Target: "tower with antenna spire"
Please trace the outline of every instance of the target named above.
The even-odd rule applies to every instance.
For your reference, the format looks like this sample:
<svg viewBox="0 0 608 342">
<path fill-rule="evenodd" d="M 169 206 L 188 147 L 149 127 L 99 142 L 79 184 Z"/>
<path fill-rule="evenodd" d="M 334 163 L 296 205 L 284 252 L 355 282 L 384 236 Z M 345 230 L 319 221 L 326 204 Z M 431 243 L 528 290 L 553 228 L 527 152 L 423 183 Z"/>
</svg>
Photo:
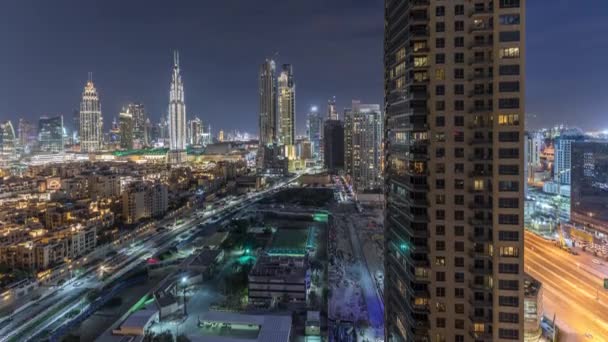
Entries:
<svg viewBox="0 0 608 342">
<path fill-rule="evenodd" d="M 187 125 L 186 116 L 186 109 L 184 99 L 184 91 L 181 77 L 179 61 L 179 53 L 176 49 L 174 52 L 174 61 L 170 88 L 168 112 L 169 138 L 170 141 L 169 162 L 173 164 L 179 164 L 186 161 L 186 142 L 187 138 L 186 129 Z"/>
<path fill-rule="evenodd" d="M 103 125 L 100 100 L 92 79 L 92 72 L 88 72 L 88 80 L 84 88 L 84 89 L 80 106 L 80 133 L 80 147 L 82 152 L 94 152 L 100 150 L 102 147 L 102 127 Z"/>
</svg>

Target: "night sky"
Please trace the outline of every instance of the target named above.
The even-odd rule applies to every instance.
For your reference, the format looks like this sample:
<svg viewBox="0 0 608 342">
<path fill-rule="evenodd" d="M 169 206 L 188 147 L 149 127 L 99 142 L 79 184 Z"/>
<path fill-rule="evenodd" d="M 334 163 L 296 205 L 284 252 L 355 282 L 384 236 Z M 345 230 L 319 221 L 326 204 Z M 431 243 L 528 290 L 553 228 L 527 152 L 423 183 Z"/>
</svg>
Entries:
<svg viewBox="0 0 608 342">
<path fill-rule="evenodd" d="M 257 134 L 257 72 L 264 59 L 277 53 L 277 64 L 293 63 L 297 90 L 297 131 L 303 133 L 306 114 L 310 105 L 319 105 L 324 112 L 327 98 L 336 95 L 339 108 L 347 107 L 353 98 L 369 103 L 383 103 L 382 47 L 383 43 L 383 0 L 232 0 L 164 1 L 152 0 L 54 1 L 4 0 L 0 5 L 0 120 L 26 118 L 33 120 L 44 114 L 64 114 L 67 118 L 78 107 L 87 72 L 91 71 L 101 97 L 104 120 L 107 126 L 123 105 L 131 101 L 143 102 L 154 122 L 166 111 L 173 49 L 180 49 L 188 117 L 198 116 L 212 125 L 213 131 L 238 129 Z M 530 127 L 561 122 L 586 128 L 608 129 L 607 63 L 608 49 L 608 3 L 604 0 L 577 0 L 528 0 L 527 65 L 527 112 L 536 116 L 530 120 Z"/>
</svg>

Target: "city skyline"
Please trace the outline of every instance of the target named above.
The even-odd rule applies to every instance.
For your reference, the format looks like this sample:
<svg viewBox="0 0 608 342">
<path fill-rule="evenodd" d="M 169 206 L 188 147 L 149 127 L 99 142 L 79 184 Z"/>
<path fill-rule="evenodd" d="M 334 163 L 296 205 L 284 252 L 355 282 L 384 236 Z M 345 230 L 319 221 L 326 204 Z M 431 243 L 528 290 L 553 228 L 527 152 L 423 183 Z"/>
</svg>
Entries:
<svg viewBox="0 0 608 342">
<path fill-rule="evenodd" d="M 257 133 L 257 81 L 258 61 L 277 52 L 279 62 L 289 61 L 298 73 L 297 135 L 304 132 L 306 114 L 311 105 L 317 105 L 324 113 L 327 97 L 337 96 L 339 114 L 355 98 L 367 103 L 383 103 L 382 86 L 382 0 L 345 5 L 345 1 L 294 3 L 267 6 L 269 13 L 259 13 L 255 4 L 240 4 L 235 14 L 254 13 L 242 24 L 248 26 L 249 21 L 273 22 L 262 18 L 276 18 L 278 13 L 301 14 L 292 25 L 282 25 L 285 29 L 277 33 L 275 25 L 257 25 L 255 30 L 226 29 L 218 18 L 229 12 L 230 2 L 205 6 L 188 2 L 179 3 L 167 14 L 172 18 L 183 15 L 183 23 L 174 27 L 159 25 L 148 31 L 150 19 L 160 15 L 165 9 L 148 3 L 142 15 L 133 16 L 142 6 L 136 1 L 126 4 L 111 1 L 99 6 L 100 14 L 92 19 L 82 15 L 83 9 L 68 0 L 41 5 L 31 12 L 25 3 L 3 4 L 2 13 L 8 16 L 3 21 L 7 53 L 0 57 L 0 72 L 5 76 L 0 82 L 5 97 L 0 104 L 0 118 L 14 123 L 21 117 L 34 123 L 40 116 L 62 114 L 66 119 L 78 106 L 82 80 L 91 70 L 102 101 L 105 131 L 124 105 L 133 102 L 144 103 L 152 121 L 157 122 L 166 111 L 165 88 L 171 77 L 166 72 L 166 57 L 174 48 L 181 51 L 188 74 L 183 76 L 189 90 L 189 112 L 216 127 L 229 131 L 235 129 Z M 586 83 L 579 79 L 586 73 L 557 67 L 573 57 L 561 52 L 592 48 L 606 50 L 607 46 L 594 40 L 591 27 L 602 29 L 606 25 L 598 19 L 608 12 L 608 4 L 573 8 L 568 1 L 562 1 L 548 9 L 536 2 L 528 4 L 529 15 L 540 19 L 528 24 L 529 43 L 538 47 L 529 52 L 527 97 L 530 129 L 547 122 L 574 125 L 572 107 L 583 129 L 608 129 L 608 122 L 603 122 L 603 101 L 593 101 L 602 87 L 598 83 L 603 77 L 601 54 L 586 55 L 584 63 L 596 76 Z M 250 61 L 243 63 L 237 52 L 242 48 L 251 50 Z M 25 101 L 32 88 L 41 96 L 38 102 Z M 245 45 L 223 43 L 244 34 Z M 98 40 L 109 42 L 101 54 L 92 42 Z M 41 33 L 41 26 L 24 27 L 22 23 L 42 23 L 49 29 Z M 53 18 L 64 14 L 73 17 L 72 21 L 58 21 Z M 567 19 L 574 30 L 564 30 L 559 24 Z M 566 81 L 586 85 L 572 89 L 564 86 Z M 68 40 L 73 48 L 62 50 Z M 347 55 L 350 63 L 339 63 Z M 235 96 L 242 100 L 237 102 L 228 100 Z M 546 34 L 556 30 L 563 35 Z M 294 39 L 280 39 L 291 34 Z M 296 27 L 313 27 L 306 31 Z M 195 29 L 181 31 L 190 25 Z M 108 25 L 117 29 L 104 30 Z M 363 44 L 370 49 L 358 49 Z M 175 41 L 178 30 L 182 35 Z M 324 51 L 342 51 L 337 54 Z M 555 74 L 563 75 L 557 81 Z M 211 34 L 222 30 L 220 35 Z"/>
</svg>

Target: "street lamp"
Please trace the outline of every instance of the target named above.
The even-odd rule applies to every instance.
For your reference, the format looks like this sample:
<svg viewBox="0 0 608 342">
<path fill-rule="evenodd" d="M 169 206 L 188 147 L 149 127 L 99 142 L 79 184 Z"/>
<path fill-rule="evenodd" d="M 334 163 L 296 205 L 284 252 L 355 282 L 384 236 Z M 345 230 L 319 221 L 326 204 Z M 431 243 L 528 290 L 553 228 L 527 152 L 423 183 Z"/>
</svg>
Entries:
<svg viewBox="0 0 608 342">
<path fill-rule="evenodd" d="M 186 288 L 187 280 L 188 280 L 186 276 L 182 276 L 181 281 L 181 282 L 183 286 L 183 293 L 184 311 L 184 316 L 187 316 L 187 312 L 186 293 Z"/>
</svg>

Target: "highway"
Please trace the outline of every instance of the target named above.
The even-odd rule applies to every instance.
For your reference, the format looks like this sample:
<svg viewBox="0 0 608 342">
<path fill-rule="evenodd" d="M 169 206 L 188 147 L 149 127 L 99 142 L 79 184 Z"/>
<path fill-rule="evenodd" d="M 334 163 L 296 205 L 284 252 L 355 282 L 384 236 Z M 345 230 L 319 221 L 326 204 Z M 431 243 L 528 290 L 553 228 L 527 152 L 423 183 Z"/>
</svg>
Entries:
<svg viewBox="0 0 608 342">
<path fill-rule="evenodd" d="M 582 340 L 601 341 L 608 341 L 608 290 L 603 289 L 603 277 L 608 277 L 606 266 L 593 261 L 593 257 L 586 255 L 573 255 L 557 247 L 553 243 L 526 231 L 525 238 L 525 268 L 528 273 L 538 280 L 542 282 L 544 295 L 543 303 L 545 316 L 552 319 L 555 313 L 557 324 L 561 331 L 560 341 L 578 341 Z"/>
<path fill-rule="evenodd" d="M 106 260 L 100 265 L 91 266 L 80 276 L 75 278 L 47 296 L 40 299 L 36 305 L 30 305 L 11 316 L 10 320 L 3 321 L 0 331 L 0 341 L 16 341 L 29 340 L 51 327 L 55 330 L 60 326 L 56 321 L 84 301 L 89 290 L 93 288 L 101 289 L 102 287 L 115 281 L 142 264 L 148 258 L 160 253 L 169 248 L 177 242 L 180 235 L 194 233 L 201 223 L 215 223 L 239 209 L 260 200 L 264 196 L 275 192 L 296 180 L 298 175 L 272 187 L 248 196 L 242 196 L 240 200 L 224 201 L 221 207 L 214 209 L 199 210 L 195 212 L 190 211 L 183 215 L 181 224 L 172 225 L 178 218 L 163 219 L 154 227 L 146 230 L 140 230 L 138 235 L 133 237 L 132 241 L 138 241 L 129 246 L 121 248 L 117 246 L 115 255 Z M 166 231 L 156 232 L 155 227 L 170 227 Z"/>
</svg>

